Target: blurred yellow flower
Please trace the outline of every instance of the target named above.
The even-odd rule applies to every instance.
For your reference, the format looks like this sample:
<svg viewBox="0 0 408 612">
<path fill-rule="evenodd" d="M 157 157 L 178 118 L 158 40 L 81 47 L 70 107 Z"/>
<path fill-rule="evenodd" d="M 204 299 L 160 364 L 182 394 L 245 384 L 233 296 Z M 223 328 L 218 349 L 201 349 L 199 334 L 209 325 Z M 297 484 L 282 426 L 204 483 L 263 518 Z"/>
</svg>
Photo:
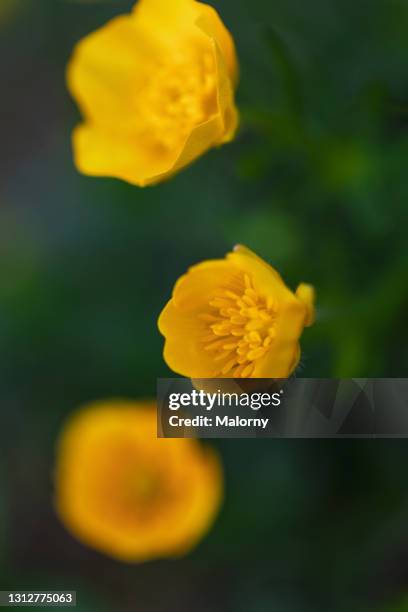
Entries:
<svg viewBox="0 0 408 612">
<path fill-rule="evenodd" d="M 58 444 L 55 478 L 57 512 L 65 527 L 82 542 L 118 560 L 135 562 L 164 557 L 181 555 L 189 551 L 209 529 L 219 508 L 223 489 L 222 468 L 215 452 L 193 439 L 157 439 L 156 434 L 156 411 L 154 403 L 115 400 L 92 404 L 82 409 L 69 420 L 62 433 Z"/>
<path fill-rule="evenodd" d="M 297 366 L 300 356 L 299 340 L 304 327 L 312 324 L 314 317 L 314 289 L 309 285 L 301 284 L 294 294 L 287 288 L 279 274 L 268 264 L 244 246 L 237 246 L 225 259 L 206 261 L 191 268 L 176 282 L 172 297 L 159 317 L 159 329 L 165 338 L 164 358 L 169 367 L 178 373 L 191 378 L 227 377 L 232 378 L 283 378 L 289 376 Z"/>
<path fill-rule="evenodd" d="M 156 183 L 166 179 L 212 147 L 231 140 L 237 127 L 237 113 L 234 103 L 234 91 L 237 81 L 238 68 L 233 40 L 215 10 L 208 5 L 192 0 L 139 0 L 132 13 L 115 18 L 100 29 L 86 37 L 77 45 L 67 71 L 67 78 L 69 89 L 81 108 L 85 121 L 74 130 L 73 139 L 74 157 L 78 169 L 87 175 L 116 177 L 140 186 Z"/>
</svg>

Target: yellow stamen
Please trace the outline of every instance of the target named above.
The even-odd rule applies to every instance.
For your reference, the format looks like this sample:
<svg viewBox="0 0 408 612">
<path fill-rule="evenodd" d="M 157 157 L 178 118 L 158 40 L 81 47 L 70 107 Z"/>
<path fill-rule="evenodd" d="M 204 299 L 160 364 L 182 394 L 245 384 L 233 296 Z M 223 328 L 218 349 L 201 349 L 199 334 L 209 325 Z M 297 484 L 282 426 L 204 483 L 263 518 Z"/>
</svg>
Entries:
<svg viewBox="0 0 408 612">
<path fill-rule="evenodd" d="M 209 351 L 215 363 L 220 363 L 222 368 L 216 370 L 216 375 L 247 378 L 253 374 L 257 363 L 273 348 L 273 340 L 276 334 L 275 323 L 278 304 L 274 296 L 264 296 L 255 290 L 252 280 L 248 274 L 241 274 L 226 286 L 219 288 L 209 296 L 208 309 L 199 315 L 200 320 L 204 322 L 206 334 L 202 338 L 204 350 Z"/>
</svg>

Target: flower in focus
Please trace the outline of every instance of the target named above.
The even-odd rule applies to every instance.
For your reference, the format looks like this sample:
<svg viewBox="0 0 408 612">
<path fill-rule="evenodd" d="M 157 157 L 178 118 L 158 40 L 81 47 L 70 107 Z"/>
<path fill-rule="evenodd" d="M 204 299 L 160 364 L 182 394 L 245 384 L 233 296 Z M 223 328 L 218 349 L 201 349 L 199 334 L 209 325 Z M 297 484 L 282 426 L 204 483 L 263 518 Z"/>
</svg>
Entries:
<svg viewBox="0 0 408 612">
<path fill-rule="evenodd" d="M 156 411 L 154 402 L 109 401 L 93 404 L 82 409 L 69 420 L 58 442 L 55 480 L 57 512 L 65 527 L 82 542 L 116 559 L 131 562 L 184 554 L 190 550 L 210 528 L 220 504 L 222 493 L 222 470 L 217 454 L 194 439 L 157 439 L 156 434 Z"/>
<path fill-rule="evenodd" d="M 165 338 L 164 358 L 169 367 L 179 374 L 193 378 L 248 378 L 284 378 L 290 375 L 297 366 L 300 356 L 299 340 L 304 327 L 312 324 L 314 317 L 314 290 L 310 285 L 300 284 L 295 294 L 287 288 L 279 274 L 268 264 L 244 246 L 237 246 L 225 259 L 206 261 L 191 268 L 179 279 L 174 288 L 172 297 L 163 310 L 159 318 L 159 329 Z"/>
<path fill-rule="evenodd" d="M 67 71 L 68 85 L 84 116 L 84 122 L 74 130 L 73 143 L 75 161 L 79 170 L 87 175 L 116 177 L 140 186 L 160 182 L 184 167 L 211 147 L 227 142 L 233 138 L 237 125 L 237 112 L 233 102 L 238 70 L 233 40 L 215 10 L 208 5 L 191 0 L 140 0 L 130 14 L 117 17 L 95 32 L 87 36 L 77 45 Z"/>
</svg>

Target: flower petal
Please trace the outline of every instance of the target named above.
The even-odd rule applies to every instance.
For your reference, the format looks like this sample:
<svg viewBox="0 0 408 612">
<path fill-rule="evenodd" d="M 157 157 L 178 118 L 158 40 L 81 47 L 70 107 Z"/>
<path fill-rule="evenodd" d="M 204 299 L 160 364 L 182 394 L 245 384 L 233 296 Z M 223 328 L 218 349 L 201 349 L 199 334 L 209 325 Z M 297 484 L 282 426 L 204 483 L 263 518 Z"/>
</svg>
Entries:
<svg viewBox="0 0 408 612">
<path fill-rule="evenodd" d="M 181 317 L 179 312 L 175 307 L 171 300 L 162 311 L 158 324 L 160 331 L 166 338 L 163 354 L 165 362 L 171 365 L 171 369 L 178 374 L 185 375 L 187 371 L 189 377 L 206 378 L 210 378 L 214 377 L 219 369 L 214 363 L 208 352 L 203 350 L 204 345 L 201 339 L 204 333 L 204 327 L 197 325 L 196 317 L 185 315 Z"/>
<path fill-rule="evenodd" d="M 196 22 L 199 27 L 211 38 L 215 40 L 222 54 L 233 86 L 236 87 L 238 81 L 239 71 L 235 47 L 232 36 L 213 7 L 207 4 L 201 3 L 195 3 L 199 5 L 199 16 Z"/>
<path fill-rule="evenodd" d="M 176 283 L 173 293 L 174 302 L 178 309 L 183 312 L 187 311 L 191 312 L 208 305 L 211 294 L 221 286 L 228 286 L 239 270 L 226 260 L 208 260 L 192 267 Z"/>
<path fill-rule="evenodd" d="M 154 154 L 150 147 L 146 145 L 142 135 L 138 137 L 132 134 L 115 133 L 91 124 L 84 123 L 78 126 L 73 133 L 73 146 L 75 162 L 79 170 L 85 174 L 95 176 L 109 176 L 119 178 L 133 184 L 141 186 L 154 182 L 158 176 L 162 175 L 173 162 L 171 153 Z"/>
<path fill-rule="evenodd" d="M 227 254 L 227 260 L 231 261 L 236 267 L 247 272 L 253 279 L 255 289 L 264 294 L 277 298 L 280 303 L 297 301 L 294 295 L 286 285 L 278 272 L 257 255 L 247 248 L 241 245 L 237 245 L 232 252 Z"/>
<path fill-rule="evenodd" d="M 315 310 L 314 306 L 315 300 L 315 292 L 314 287 L 308 284 L 301 283 L 296 290 L 296 296 L 306 305 L 307 314 L 305 322 L 305 326 L 309 326 L 312 325 L 315 319 Z"/>
<path fill-rule="evenodd" d="M 67 84 L 85 116 L 92 121 L 113 126 L 117 129 L 124 128 L 133 128 L 138 124 L 134 106 L 134 91 L 142 87 L 148 75 L 152 56 L 157 55 L 158 51 L 151 38 L 128 14 L 114 19 L 98 30 L 88 35 L 77 44 L 67 69 Z"/>
<path fill-rule="evenodd" d="M 281 310 L 276 322 L 276 334 L 270 351 L 256 365 L 253 377 L 266 378 L 285 378 L 291 375 L 296 367 L 300 357 L 299 340 L 304 327 L 305 313 L 305 306 L 294 299 L 291 303 L 287 303 Z"/>
</svg>

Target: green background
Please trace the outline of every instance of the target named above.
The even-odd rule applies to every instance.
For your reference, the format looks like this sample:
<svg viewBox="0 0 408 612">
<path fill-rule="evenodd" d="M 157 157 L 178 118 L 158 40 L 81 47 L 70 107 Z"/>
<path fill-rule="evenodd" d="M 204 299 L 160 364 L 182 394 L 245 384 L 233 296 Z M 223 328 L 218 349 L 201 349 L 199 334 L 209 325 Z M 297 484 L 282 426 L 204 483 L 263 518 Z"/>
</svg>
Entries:
<svg viewBox="0 0 408 612">
<path fill-rule="evenodd" d="M 303 280 L 317 287 L 319 321 L 303 335 L 299 375 L 326 377 L 404 377 L 408 368 L 408 241 L 408 1 L 395 0 L 213 0 L 235 38 L 241 67 L 238 101 L 242 124 L 235 142 L 212 151 L 167 183 L 142 190 L 115 180 L 79 176 L 72 164 L 69 133 L 80 117 L 65 88 L 64 69 L 75 42 L 133 4 L 128 1 L 0 0 L 0 489 L 0 589 L 77 589 L 79 610 L 282 612 L 355 611 L 406 612 L 408 587 L 408 447 L 406 441 L 219 441 L 226 472 L 226 502 L 212 532 L 188 558 L 126 567 L 77 544 L 61 527 L 52 509 L 54 440 L 65 418 L 79 405 L 101 397 L 153 397 L 157 377 L 172 375 L 162 360 L 162 340 L 156 326 L 157 316 L 170 295 L 173 283 L 189 266 L 201 260 L 223 256 L 236 242 L 246 244 L 275 266 L 293 289 Z"/>
</svg>

